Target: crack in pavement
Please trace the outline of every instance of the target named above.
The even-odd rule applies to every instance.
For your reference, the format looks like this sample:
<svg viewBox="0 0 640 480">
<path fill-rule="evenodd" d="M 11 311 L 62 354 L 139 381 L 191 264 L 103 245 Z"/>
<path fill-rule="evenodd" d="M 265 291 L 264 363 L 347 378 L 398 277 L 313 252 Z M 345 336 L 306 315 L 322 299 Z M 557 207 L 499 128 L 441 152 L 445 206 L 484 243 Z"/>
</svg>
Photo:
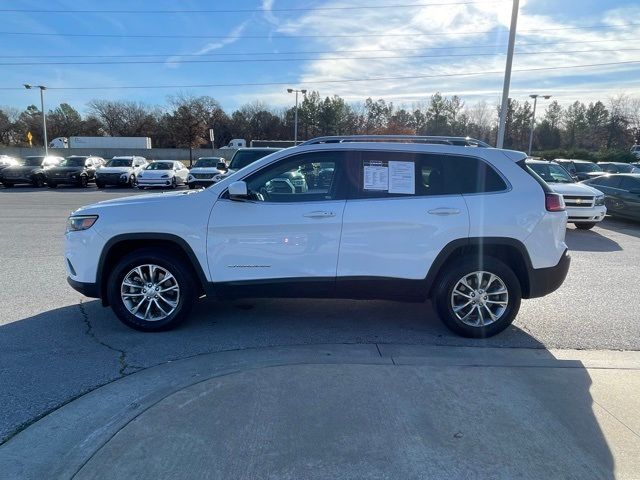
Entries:
<svg viewBox="0 0 640 480">
<path fill-rule="evenodd" d="M 83 299 L 80 299 L 78 304 L 83 320 L 87 328 L 85 333 L 97 343 L 106 348 L 119 354 L 118 356 L 119 368 L 119 374 L 121 378 L 131 373 L 140 370 L 142 367 L 133 366 L 128 364 L 126 351 L 112 346 L 98 338 L 95 332 L 92 324 L 84 306 Z M 133 370 L 133 372 L 127 372 L 127 368 Z"/>
</svg>

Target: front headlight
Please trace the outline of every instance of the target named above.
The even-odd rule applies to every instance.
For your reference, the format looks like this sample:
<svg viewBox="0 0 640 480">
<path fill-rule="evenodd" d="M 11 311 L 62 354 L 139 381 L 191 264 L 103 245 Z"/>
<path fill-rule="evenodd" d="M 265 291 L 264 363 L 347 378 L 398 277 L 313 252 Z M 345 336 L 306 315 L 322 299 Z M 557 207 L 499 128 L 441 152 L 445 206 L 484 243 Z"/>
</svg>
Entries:
<svg viewBox="0 0 640 480">
<path fill-rule="evenodd" d="M 81 231 L 86 230 L 92 227 L 98 219 L 98 215 L 79 215 L 75 216 L 73 215 L 68 218 L 66 228 L 66 232 Z"/>
<path fill-rule="evenodd" d="M 595 203 L 593 203 L 597 206 L 601 206 L 605 204 L 605 197 L 604 195 L 600 195 L 595 197 Z"/>
</svg>

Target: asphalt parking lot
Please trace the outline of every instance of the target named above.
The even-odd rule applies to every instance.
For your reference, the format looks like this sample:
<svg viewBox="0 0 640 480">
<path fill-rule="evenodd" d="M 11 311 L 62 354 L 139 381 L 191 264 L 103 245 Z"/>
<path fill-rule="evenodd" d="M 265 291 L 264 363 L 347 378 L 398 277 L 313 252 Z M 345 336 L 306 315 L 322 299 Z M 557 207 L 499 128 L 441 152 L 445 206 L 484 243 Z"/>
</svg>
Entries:
<svg viewBox="0 0 640 480">
<path fill-rule="evenodd" d="M 568 228 L 567 239 L 573 259 L 568 278 L 560 290 L 544 298 L 525 301 L 514 325 L 502 334 L 487 340 L 472 340 L 456 337 L 443 327 L 429 304 L 405 304 L 377 301 L 293 300 L 247 300 L 218 303 L 204 300 L 196 307 L 191 320 L 175 331 L 153 334 L 135 332 L 123 326 L 108 309 L 103 309 L 97 301 L 83 297 L 68 287 L 61 255 L 65 220 L 70 212 L 81 205 L 141 192 L 115 188 L 106 190 L 65 188 L 54 190 L 17 187 L 13 189 L 0 189 L 0 360 L 0 443 L 25 426 L 60 406 L 95 388 L 133 372 L 162 363 L 208 353 L 271 346 L 322 344 L 365 344 L 386 345 L 401 344 L 549 349 L 640 350 L 640 315 L 638 311 L 637 273 L 640 262 L 640 224 L 608 219 L 590 232 Z"/>
</svg>

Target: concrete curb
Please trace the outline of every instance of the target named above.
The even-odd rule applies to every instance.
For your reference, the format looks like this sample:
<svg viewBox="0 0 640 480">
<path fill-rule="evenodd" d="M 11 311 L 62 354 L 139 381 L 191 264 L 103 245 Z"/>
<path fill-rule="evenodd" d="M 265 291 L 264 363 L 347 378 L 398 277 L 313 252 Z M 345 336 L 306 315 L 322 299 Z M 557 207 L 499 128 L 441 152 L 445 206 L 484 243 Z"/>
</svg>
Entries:
<svg viewBox="0 0 640 480">
<path fill-rule="evenodd" d="M 0 462 L 4 478 L 28 479 L 51 478 L 72 478 L 83 465 L 119 431 L 135 418 L 168 396 L 188 387 L 215 377 L 233 374 L 243 371 L 283 365 L 314 364 L 410 365 L 476 367 L 584 368 L 595 369 L 640 369 L 640 352 L 556 351 L 524 349 L 415 346 L 411 345 L 311 345 L 254 349 L 207 354 L 163 364 L 138 372 L 99 388 L 73 401 L 48 415 L 15 436 L 0 447 Z"/>
</svg>

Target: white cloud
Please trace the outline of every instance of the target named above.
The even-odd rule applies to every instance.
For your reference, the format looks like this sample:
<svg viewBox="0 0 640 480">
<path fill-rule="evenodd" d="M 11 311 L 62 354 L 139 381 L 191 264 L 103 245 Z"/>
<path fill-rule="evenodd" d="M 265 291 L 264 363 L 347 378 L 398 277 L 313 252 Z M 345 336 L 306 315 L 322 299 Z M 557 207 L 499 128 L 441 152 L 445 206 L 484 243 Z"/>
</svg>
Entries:
<svg viewBox="0 0 640 480">
<path fill-rule="evenodd" d="M 264 13 L 264 17 L 269 24 L 276 26 L 280 24 L 278 20 L 273 13 L 272 8 L 273 10 L 274 0 L 262 0 L 262 5 L 261 7 Z"/>
<path fill-rule="evenodd" d="M 233 43 L 240 39 L 244 30 L 249 22 L 249 20 L 246 20 L 238 25 L 223 39 L 215 42 L 211 42 L 207 44 L 193 53 L 195 55 L 204 55 Z M 172 56 L 167 59 L 165 65 L 169 67 L 177 68 L 179 65 L 183 57 L 179 56 Z"/>
<path fill-rule="evenodd" d="M 499 97 L 502 85 L 502 73 L 483 76 L 408 79 L 326 84 L 312 82 L 322 80 L 439 75 L 484 71 L 504 71 L 506 46 L 511 12 L 511 3 L 481 3 L 440 7 L 356 10 L 328 14 L 316 11 L 309 12 L 293 20 L 283 21 L 277 29 L 278 34 L 327 36 L 322 38 L 303 38 L 305 48 L 331 51 L 303 64 L 297 81 L 306 88 L 319 90 L 323 96 L 337 94 L 348 100 L 361 100 L 369 96 L 403 102 L 427 98 L 436 91 L 464 95 L 472 99 L 492 101 Z M 511 96 L 526 98 L 530 92 L 547 91 L 562 99 L 581 99 L 595 92 L 601 96 L 619 90 L 618 85 L 626 85 L 636 92 L 633 81 L 640 67 L 628 65 L 521 72 L 515 70 L 630 61 L 637 60 L 639 52 L 623 51 L 635 45 L 623 39 L 634 38 L 634 27 L 607 29 L 565 29 L 569 27 L 593 24 L 620 25 L 640 16 L 640 8 L 635 6 L 606 11 L 590 17 L 575 17 L 570 24 L 545 15 L 531 14 L 525 3 L 521 2 Z M 429 50 L 434 47 L 480 46 L 490 47 L 454 51 L 459 54 L 474 51 L 501 54 L 494 56 L 427 58 L 365 58 L 334 60 L 339 56 L 351 57 L 394 56 L 446 54 L 448 50 Z M 279 87 L 263 90 L 262 97 L 285 105 L 289 100 Z M 328 7 L 350 6 L 354 4 L 338 0 L 332 0 L 321 5 Z M 415 34 L 415 36 L 369 36 L 383 30 L 390 34 Z M 553 52 L 542 55 L 527 55 L 523 53 L 535 51 Z M 349 50 L 364 50 L 372 53 L 345 53 Z M 550 45 L 524 45 L 528 43 L 550 43 Z M 616 74 L 615 82 L 608 76 Z M 448 35 L 433 35 L 445 31 Z M 617 51 L 597 52 L 604 49 Z M 563 44 L 557 42 L 577 42 Z"/>
</svg>

